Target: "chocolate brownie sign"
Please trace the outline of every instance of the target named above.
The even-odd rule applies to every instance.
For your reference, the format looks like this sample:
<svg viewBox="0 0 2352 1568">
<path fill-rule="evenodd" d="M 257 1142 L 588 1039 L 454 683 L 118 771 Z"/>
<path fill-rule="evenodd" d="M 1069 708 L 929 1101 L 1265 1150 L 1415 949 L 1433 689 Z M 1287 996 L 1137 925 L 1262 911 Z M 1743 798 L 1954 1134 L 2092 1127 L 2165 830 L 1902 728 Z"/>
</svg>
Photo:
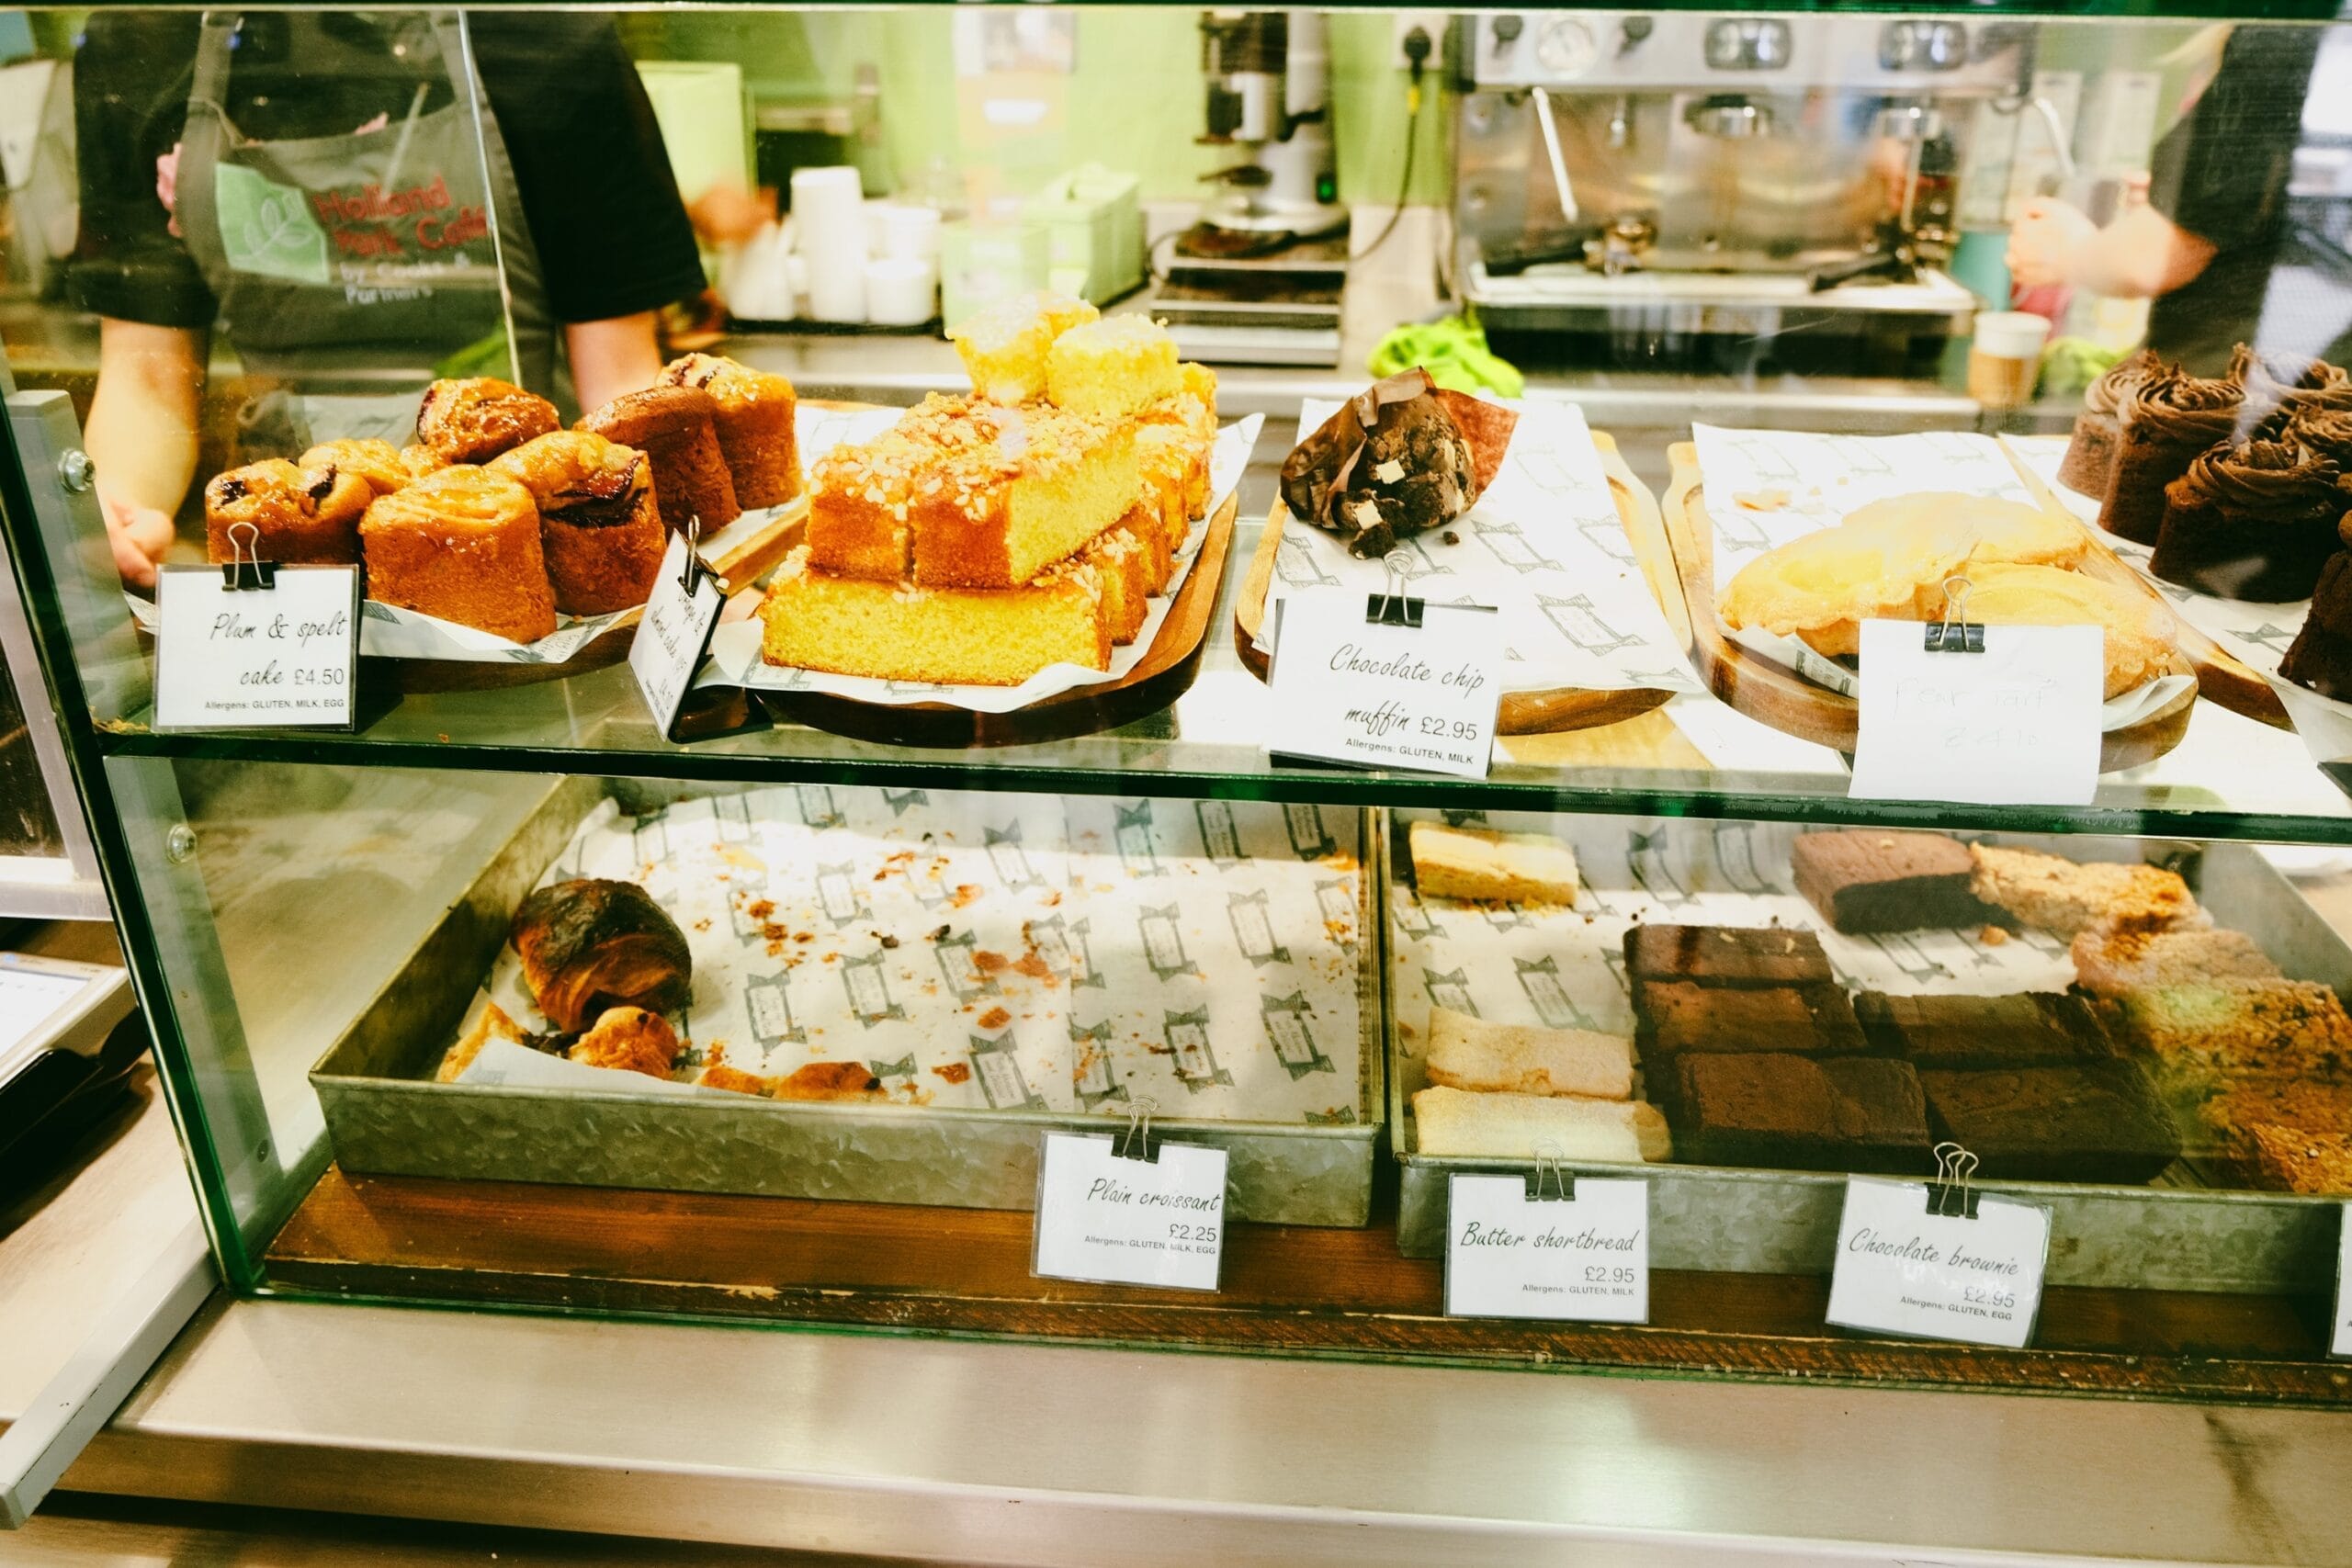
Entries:
<svg viewBox="0 0 2352 1568">
<path fill-rule="evenodd" d="M 1850 1177 L 1839 1228 L 1826 1320 L 1833 1325 L 1915 1337 L 1959 1340 L 2019 1348 L 2030 1343 L 2039 1309 L 2051 1229 L 2051 1212 L 2043 1206 L 1910 1182 Z"/>
</svg>

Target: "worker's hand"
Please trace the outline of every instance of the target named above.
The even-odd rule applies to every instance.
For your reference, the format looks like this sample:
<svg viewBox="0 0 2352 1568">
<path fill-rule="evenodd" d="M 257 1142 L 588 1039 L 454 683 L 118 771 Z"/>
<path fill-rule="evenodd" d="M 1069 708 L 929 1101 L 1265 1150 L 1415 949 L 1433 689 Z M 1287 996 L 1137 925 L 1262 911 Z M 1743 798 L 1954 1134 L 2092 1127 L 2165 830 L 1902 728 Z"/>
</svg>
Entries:
<svg viewBox="0 0 2352 1568">
<path fill-rule="evenodd" d="M 2006 259 L 2014 287 L 2039 288 L 2073 283 L 2074 259 L 2098 230 L 2091 219 L 2078 209 L 2053 197 L 2035 197 L 2027 201 L 2010 232 Z"/>
<path fill-rule="evenodd" d="M 175 532 L 171 517 L 158 509 L 107 498 L 101 490 L 100 502 L 119 573 L 125 583 L 137 587 L 153 587 L 156 581 L 156 570 L 174 540 Z"/>
</svg>

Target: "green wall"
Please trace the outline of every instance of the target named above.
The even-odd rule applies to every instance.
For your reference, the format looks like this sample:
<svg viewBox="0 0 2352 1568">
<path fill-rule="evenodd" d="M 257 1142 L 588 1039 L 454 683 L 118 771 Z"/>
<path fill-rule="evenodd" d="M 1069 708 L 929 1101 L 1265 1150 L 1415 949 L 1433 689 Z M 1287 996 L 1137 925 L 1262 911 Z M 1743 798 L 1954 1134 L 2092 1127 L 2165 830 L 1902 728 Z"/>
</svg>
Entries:
<svg viewBox="0 0 2352 1568">
<path fill-rule="evenodd" d="M 880 77 L 884 130 L 899 177 L 911 181 L 941 157 L 1012 194 L 1022 194 L 1055 172 L 1090 161 L 1136 173 L 1147 199 L 1187 199 L 1205 193 L 1199 175 L 1223 160 L 1216 150 L 1195 144 L 1203 122 L 1196 8 L 1188 5 L 1078 8 L 1075 73 L 1054 81 L 959 80 L 954 72 L 953 7 L 825 12 L 668 10 L 626 16 L 621 22 L 631 47 L 641 58 L 731 60 L 741 64 L 755 101 L 797 102 L 847 96 L 858 63 L 872 62 Z M 1334 134 L 1342 194 L 1346 200 L 1388 202 L 1396 197 L 1406 130 L 1406 76 L 1387 65 L 1392 24 L 1385 14 L 1342 14 L 1329 18 Z M 1447 118 L 1432 70 L 1416 148 L 1410 200 L 1440 201 L 1445 190 Z M 1008 130 L 981 124 L 975 98 L 991 93 L 1045 97 L 1053 110 L 1035 129 Z"/>
</svg>

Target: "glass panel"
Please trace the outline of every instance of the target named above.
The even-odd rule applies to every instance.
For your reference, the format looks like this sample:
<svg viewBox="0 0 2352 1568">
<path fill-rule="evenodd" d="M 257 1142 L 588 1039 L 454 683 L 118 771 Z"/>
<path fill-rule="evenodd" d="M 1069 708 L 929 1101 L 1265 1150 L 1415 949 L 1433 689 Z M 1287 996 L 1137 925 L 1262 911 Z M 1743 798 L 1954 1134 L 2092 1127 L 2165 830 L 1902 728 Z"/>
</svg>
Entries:
<svg viewBox="0 0 2352 1568">
<path fill-rule="evenodd" d="M 1573 1352 L 1632 1366 L 2341 1401 L 2305 1309 L 2324 1292 L 2346 1126 L 2347 27 L 2012 9 L 1466 15 L 1438 39 L 1382 11 L 1214 19 L 1170 7 L 436 13 L 63 11 L 0 15 L 0 339 L 23 395 L 12 402 L 8 529 L 229 1275 L 242 1289 L 1517 1363 Z M 1183 364 L 1216 366 L 1216 414 L 1264 417 L 1257 446 L 1211 496 L 1112 486 L 1041 574 L 1118 526 L 1196 564 L 1159 672 L 1057 710 L 703 691 L 674 741 L 656 733 L 621 658 L 627 627 L 523 657 L 460 660 L 455 622 L 526 644 L 587 607 L 560 554 L 702 529 L 733 591 L 822 531 L 781 497 L 824 443 L 891 428 L 897 409 L 972 383 L 925 314 L 959 321 L 1014 279 L 1166 320 Z M 2080 808 L 1849 800 L 1842 684 L 1860 621 L 1941 615 L 1949 578 L 2037 582 L 2103 634 L 2108 773 Z M 1488 775 L 1476 782 L 1274 762 L 1283 728 L 1258 668 L 1273 603 L 1359 570 L 1349 531 L 1401 528 L 1423 595 L 1498 604 L 1520 669 Z M 361 567 L 373 633 L 442 639 L 368 660 L 353 734 L 157 733 L 149 709 L 153 642 L 122 612 L 141 557 L 194 565 L 244 502 L 291 559 L 305 527 Z M 1844 1180 L 1856 1172 L 1927 1178 L 1937 1141 L 1963 1142 L 2060 1236 L 2039 1345 L 2075 1354 L 1944 1359 L 1821 1334 Z M 1560 1146 L 1570 1172 L 1651 1183 L 1657 1323 L 1627 1337 L 1442 1314 L 1446 1182 Z M 1170 1304 L 1029 1274 L 1039 1140 L 1153 1107 L 1155 1131 L 1232 1154 L 1231 1232 L 1222 1297 Z M 1305 520 L 1277 499 L 1290 454 L 1332 405 L 1415 362 L 1515 400 L 1519 422 L 1498 452 L 1378 481 Z M 934 514 L 888 525 L 891 603 L 951 605 Z M 1022 462 L 1081 416 L 1034 407 L 958 414 Z M 1104 420 L 1203 438 L 1196 370 Z M 962 640 L 1028 649 L 951 619 L 856 656 L 904 665 Z M 1821 592 L 1811 618 L 1742 609 L 1735 581 Z M 1410 486 L 1492 481 L 1417 534 Z M 797 457 L 781 444 L 781 393 L 688 352 L 791 378 Z M 1789 570 L 1808 539 L 1860 536 L 1835 570 Z M 1109 643 L 1112 549 L 1078 618 Z M 575 420 L 615 434 L 505 456 Z"/>
</svg>

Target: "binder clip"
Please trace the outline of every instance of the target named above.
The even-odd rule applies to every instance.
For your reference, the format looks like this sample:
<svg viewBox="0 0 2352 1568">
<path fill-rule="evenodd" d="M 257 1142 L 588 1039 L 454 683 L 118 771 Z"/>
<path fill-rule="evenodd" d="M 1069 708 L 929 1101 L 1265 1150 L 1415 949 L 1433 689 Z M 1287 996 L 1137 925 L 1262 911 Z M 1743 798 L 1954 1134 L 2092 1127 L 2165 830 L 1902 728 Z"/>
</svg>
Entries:
<svg viewBox="0 0 2352 1568">
<path fill-rule="evenodd" d="M 231 560 L 220 563 L 224 591 L 274 591 L 277 562 L 260 559 L 258 553 L 258 528 L 251 523 L 238 522 L 226 531 L 232 552 Z"/>
<path fill-rule="evenodd" d="M 1125 1134 L 1114 1139 L 1113 1152 L 1114 1157 L 1137 1159 L 1146 1163 L 1156 1163 L 1157 1150 L 1150 1141 L 1150 1119 L 1157 1103 L 1147 1096 L 1133 1101 L 1127 1111 L 1127 1124 Z"/>
<path fill-rule="evenodd" d="M 1933 1150 L 1938 1165 L 1938 1179 L 1928 1186 L 1928 1213 L 1939 1217 L 1961 1217 L 1974 1220 L 1978 1215 L 1978 1196 L 1970 1180 L 1979 1163 L 1979 1157 L 1956 1142 L 1947 1141 L 1937 1145 Z"/>
<path fill-rule="evenodd" d="M 1557 1143 L 1546 1141 L 1536 1145 L 1534 1153 L 1534 1170 L 1529 1179 L 1527 1195 L 1529 1201 L 1544 1201 L 1547 1179 L 1553 1189 L 1555 1201 L 1566 1201 L 1574 1197 L 1573 1178 L 1566 1171 L 1564 1152 Z"/>
<path fill-rule="evenodd" d="M 1407 594 L 1412 555 L 1401 547 L 1386 554 L 1382 560 L 1387 575 L 1381 592 L 1367 596 L 1366 623 L 1415 629 L 1422 626 L 1426 601 Z"/>
<path fill-rule="evenodd" d="M 1984 629 L 1982 625 L 1967 622 L 1965 614 L 1966 602 L 1971 584 L 1964 576 L 1956 575 L 1944 581 L 1947 603 L 1943 620 L 1926 626 L 1924 641 L 1924 651 L 1981 653 L 1984 650 Z"/>
<path fill-rule="evenodd" d="M 690 517 L 685 531 L 686 548 L 679 582 L 685 596 L 690 602 L 703 578 L 712 575 L 699 558 L 699 519 L 698 515 Z"/>
</svg>

